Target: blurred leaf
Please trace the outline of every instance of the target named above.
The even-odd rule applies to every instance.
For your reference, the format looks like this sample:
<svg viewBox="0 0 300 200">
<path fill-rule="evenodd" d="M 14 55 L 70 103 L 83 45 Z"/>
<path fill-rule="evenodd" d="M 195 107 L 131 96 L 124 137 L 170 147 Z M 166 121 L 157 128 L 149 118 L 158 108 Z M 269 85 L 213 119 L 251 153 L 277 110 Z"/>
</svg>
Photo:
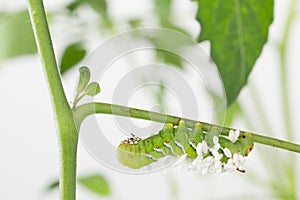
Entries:
<svg viewBox="0 0 300 200">
<path fill-rule="evenodd" d="M 155 10 L 158 17 L 159 22 L 162 27 L 174 30 L 187 35 L 190 36 L 190 35 L 187 31 L 180 27 L 174 24 L 171 17 L 173 12 L 171 8 L 172 8 L 172 0 L 155 0 L 154 4 L 155 6 Z"/>
<path fill-rule="evenodd" d="M 156 50 L 157 58 L 160 60 L 164 61 L 166 63 L 174 65 L 176 67 L 183 68 L 183 62 L 180 56 L 170 52 L 164 50 L 158 49 Z"/>
<path fill-rule="evenodd" d="M 183 61 L 179 54 L 178 56 L 177 54 L 161 49 L 163 48 L 161 47 L 168 47 L 168 49 L 171 49 L 175 51 L 175 53 L 177 49 L 179 53 L 179 50 L 188 45 L 189 45 L 186 40 L 182 39 L 175 42 L 173 42 L 170 35 L 159 35 L 157 36 L 143 36 L 145 37 L 157 47 L 156 51 L 156 55 L 158 60 L 162 60 L 164 62 L 180 68 L 183 68 Z M 168 40 L 162 39 L 166 37 L 170 37 L 169 38 Z M 176 39 L 180 39 L 178 38 L 174 38 L 174 40 Z"/>
<path fill-rule="evenodd" d="M 180 189 L 176 180 L 174 174 L 168 174 L 167 179 L 167 183 L 169 190 L 170 195 L 170 199 L 174 200 L 178 200 L 180 196 L 179 191 L 180 193 Z"/>
<path fill-rule="evenodd" d="M 85 95 L 92 96 L 94 96 L 98 94 L 99 92 L 100 94 L 100 86 L 97 82 L 93 82 L 91 83 L 90 83 L 84 91 Z"/>
<path fill-rule="evenodd" d="M 86 50 L 83 48 L 81 43 L 75 43 L 70 45 L 64 50 L 63 55 L 61 59 L 60 70 L 62 74 L 73 67 L 83 59 L 86 53 Z"/>
<path fill-rule="evenodd" d="M 86 176 L 78 178 L 77 181 L 77 182 L 90 191 L 100 195 L 105 195 L 105 196 L 110 194 L 110 188 L 108 183 L 104 177 L 100 175 L 89 175 L 91 176 Z M 60 188 L 59 187 L 59 181 L 57 180 L 53 182 L 47 186 L 46 190 L 49 191 Z"/>
<path fill-rule="evenodd" d="M 46 189 L 48 191 L 50 191 L 58 188 L 59 186 L 59 181 L 57 180 L 55 181 L 50 184 L 49 185 Z"/>
<path fill-rule="evenodd" d="M 67 7 L 67 11 L 68 9 L 70 12 L 74 12 L 83 2 L 83 0 L 77 0 L 75 1 L 74 1 L 67 5 L 66 9 Z"/>
<path fill-rule="evenodd" d="M 79 8 L 80 6 L 84 4 L 88 4 L 90 6 L 96 11 L 100 14 L 104 16 L 108 15 L 107 14 L 107 5 L 106 0 L 76 0 L 67 5 L 67 9 L 72 12 Z"/>
<path fill-rule="evenodd" d="M 97 194 L 102 195 L 109 195 L 110 193 L 110 188 L 108 183 L 105 178 L 99 175 L 92 175 L 90 176 L 82 177 L 78 179 L 78 181 L 82 186 L 91 191 Z"/>
<path fill-rule="evenodd" d="M 112 30 L 113 28 L 113 23 L 107 11 L 107 1 L 105 0 L 75 0 L 67 6 L 67 9 L 72 12 L 73 12 L 81 6 L 84 5 L 88 5 L 101 16 L 102 22 L 103 27 L 107 29 Z"/>
<path fill-rule="evenodd" d="M 128 24 L 129 24 L 131 28 L 137 28 L 141 26 L 142 22 L 142 20 L 140 19 L 130 19 L 129 21 L 128 19 Z"/>
<path fill-rule="evenodd" d="M 159 112 L 164 112 L 163 108 L 167 107 L 166 106 L 165 104 L 165 100 L 166 88 L 164 86 L 165 84 L 162 79 L 158 84 L 159 88 L 155 93 L 153 96 L 155 97 L 156 101 L 157 104 L 161 106 L 157 107 L 159 108 L 159 110 L 155 110 Z"/>
<path fill-rule="evenodd" d="M 171 15 L 171 8 L 172 0 L 155 0 L 154 4 L 155 6 L 155 10 L 159 18 L 161 24 L 168 23 L 169 23 L 169 18 Z"/>
<path fill-rule="evenodd" d="M 173 1 L 171 0 L 156 0 L 154 1 L 155 11 L 158 17 L 159 22 L 162 27 L 174 30 L 184 34 L 188 36 L 190 36 L 190 35 L 187 31 L 180 27 L 174 24 L 171 18 L 172 14 L 172 5 Z M 164 62 L 180 68 L 183 68 L 183 63 L 181 57 L 170 52 L 169 52 L 162 50 L 158 50 L 156 51 L 157 55 L 157 58 L 160 60 L 164 61 Z M 150 41 L 157 46 L 163 41 L 157 41 L 156 37 L 151 37 Z M 175 41 L 173 45 L 175 49 L 181 48 L 183 44 L 177 43 Z"/>
<path fill-rule="evenodd" d="M 113 23 L 107 11 L 107 1 L 105 0 L 83 0 L 85 1 L 96 11 L 99 13 L 102 18 L 102 24 L 104 28 L 111 30 L 113 29 Z"/>
<path fill-rule="evenodd" d="M 29 16 L 27 10 L 23 10 L 17 12 L 5 14 L 2 13 L 0 17 L 0 42 L 1 40 L 0 47 L 0 61 L 9 58 L 26 54 L 32 54 L 37 52 L 36 44 L 34 38 L 32 29 Z"/>
<path fill-rule="evenodd" d="M 273 8 L 274 4 L 273 0 L 257 1 L 250 0 L 233 1 L 201 0 L 197 0 L 199 7 L 197 13 L 197 19 L 200 23 L 201 27 L 201 33 L 199 37 L 199 41 L 209 40 L 211 43 L 211 56 L 217 65 L 224 83 L 226 92 L 228 105 L 236 99 L 240 91 L 247 81 L 248 76 L 261 52 L 264 45 L 267 40 L 268 34 L 268 29 L 273 19 Z"/>
<path fill-rule="evenodd" d="M 107 4 L 106 0 L 82 0 L 85 1 L 87 3 L 96 11 L 101 15 L 104 17 L 107 17 Z"/>
<path fill-rule="evenodd" d="M 77 87 L 77 94 L 80 94 L 86 87 L 90 79 L 90 71 L 88 67 L 84 66 L 82 67 L 80 67 L 79 70 L 80 75 Z"/>
</svg>

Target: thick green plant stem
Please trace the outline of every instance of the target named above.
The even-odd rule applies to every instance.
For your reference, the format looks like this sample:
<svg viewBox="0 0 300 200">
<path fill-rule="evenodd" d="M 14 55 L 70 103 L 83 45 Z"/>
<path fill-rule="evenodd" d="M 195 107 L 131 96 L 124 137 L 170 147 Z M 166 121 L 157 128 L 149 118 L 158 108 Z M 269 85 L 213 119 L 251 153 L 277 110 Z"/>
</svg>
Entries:
<svg viewBox="0 0 300 200">
<path fill-rule="evenodd" d="M 194 127 L 195 123 L 199 122 L 195 120 L 186 119 L 175 116 L 163 114 L 156 112 L 138 109 L 117 105 L 105 103 L 95 102 L 97 103 L 89 103 L 78 106 L 74 111 L 77 124 L 81 124 L 82 121 L 88 116 L 96 113 L 101 114 L 109 114 L 122 116 L 142 119 L 154 121 L 164 123 L 172 123 L 178 125 L 179 121 L 182 119 L 186 122 L 186 126 L 192 128 Z M 270 137 L 260 135 L 253 133 L 254 138 L 254 142 L 258 143 L 279 148 L 295 152 L 300 153 L 300 145 Z M 232 128 L 224 127 L 204 122 L 200 122 L 202 125 L 203 130 L 207 131 L 211 129 L 211 127 L 215 126 L 219 127 L 222 131 L 222 135 L 228 135 L 230 130 L 234 129 Z M 245 131 L 241 131 L 242 134 Z"/>
<path fill-rule="evenodd" d="M 76 160 L 78 137 L 78 131 L 77 131 L 72 111 L 65 95 L 57 65 L 54 53 L 53 48 L 43 4 L 42 0 L 28 0 L 28 8 L 35 37 L 37 46 L 41 57 L 44 73 L 50 93 L 51 101 L 52 102 L 55 120 L 58 136 L 60 150 L 60 200 L 72 200 L 76 199 Z"/>
</svg>

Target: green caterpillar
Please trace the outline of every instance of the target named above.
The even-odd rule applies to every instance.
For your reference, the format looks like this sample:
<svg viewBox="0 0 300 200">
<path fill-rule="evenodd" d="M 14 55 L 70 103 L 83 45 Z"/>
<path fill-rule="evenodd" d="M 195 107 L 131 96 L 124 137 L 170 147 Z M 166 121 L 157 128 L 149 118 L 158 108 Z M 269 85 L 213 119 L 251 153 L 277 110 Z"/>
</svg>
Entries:
<svg viewBox="0 0 300 200">
<path fill-rule="evenodd" d="M 193 129 L 186 128 L 185 121 L 181 120 L 178 126 L 174 128 L 173 124 L 166 124 L 163 129 L 159 131 L 159 133 L 142 140 L 134 135 L 126 140 L 122 141 L 118 148 L 117 157 L 120 163 L 130 168 L 137 169 L 148 165 L 165 156 L 179 156 L 185 154 L 191 159 L 195 159 L 198 155 L 196 150 L 198 144 L 205 141 L 210 149 L 214 146 L 215 135 L 218 139 L 218 142 L 222 148 L 218 149 L 218 153 L 224 155 L 221 160 L 223 163 L 227 163 L 229 158 L 225 156 L 224 148 L 228 148 L 233 156 L 236 152 L 242 156 L 248 156 L 249 153 L 253 148 L 254 143 L 252 134 L 247 132 L 240 135 L 234 143 L 224 136 L 221 136 L 218 128 L 214 127 L 206 133 L 203 132 L 201 124 L 197 123 Z M 204 158 L 212 155 L 212 153 L 208 151 L 204 156 Z M 244 172 L 244 171 L 237 168 L 238 171 Z"/>
</svg>

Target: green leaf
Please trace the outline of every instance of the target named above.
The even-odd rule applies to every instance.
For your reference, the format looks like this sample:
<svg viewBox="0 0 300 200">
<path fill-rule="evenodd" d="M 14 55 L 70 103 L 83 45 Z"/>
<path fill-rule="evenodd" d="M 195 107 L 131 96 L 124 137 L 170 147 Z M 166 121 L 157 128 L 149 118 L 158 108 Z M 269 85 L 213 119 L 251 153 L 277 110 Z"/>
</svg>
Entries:
<svg viewBox="0 0 300 200">
<path fill-rule="evenodd" d="M 67 11 L 68 10 L 71 12 L 73 12 L 82 5 L 83 1 L 81 0 L 78 0 L 74 1 L 67 5 L 66 9 L 67 7 Z"/>
<path fill-rule="evenodd" d="M 90 96 L 94 96 L 98 94 L 99 92 L 100 94 L 100 85 L 96 82 L 91 82 L 84 91 L 84 94 Z"/>
<path fill-rule="evenodd" d="M 163 24 L 164 22 L 169 23 L 169 19 L 171 14 L 171 8 L 172 0 L 155 0 L 154 2 L 155 10 L 158 16 L 161 23 Z"/>
<path fill-rule="evenodd" d="M 68 4 L 66 8 L 71 12 L 73 12 L 81 6 L 85 4 L 87 4 L 92 8 L 99 14 L 103 16 L 107 16 L 107 4 L 106 0 L 76 0 Z"/>
<path fill-rule="evenodd" d="M 107 8 L 107 1 L 105 0 L 83 0 L 87 2 L 102 18 L 102 22 L 103 28 L 105 28 L 111 30 L 113 29 L 113 23 L 109 15 Z"/>
<path fill-rule="evenodd" d="M 46 190 L 49 191 L 56 189 L 59 187 L 59 181 L 57 180 L 53 182 L 47 186 Z"/>
<path fill-rule="evenodd" d="M 37 52 L 36 44 L 35 42 L 29 16 L 27 10 L 17 11 L 19 12 L 9 13 L 2 13 L 0 17 L 0 39 L 1 43 L 0 44 L 0 61 L 17 56 L 28 54 L 32 54 Z"/>
<path fill-rule="evenodd" d="M 134 19 L 132 19 L 128 20 L 128 24 L 129 24 L 131 28 L 136 29 L 134 28 L 138 28 L 142 26 L 142 19 L 136 18 Z"/>
<path fill-rule="evenodd" d="M 197 19 L 200 23 L 201 27 L 201 33 L 199 37 L 199 41 L 209 40 L 211 44 L 211 56 L 217 65 L 224 83 L 227 97 L 228 105 L 234 101 L 237 97 L 242 88 L 246 83 L 249 75 L 257 59 L 261 53 L 262 49 L 268 38 L 268 29 L 273 20 L 273 8 L 274 4 L 273 0 L 256 1 L 254 0 L 221 0 L 197 0 L 199 7 L 197 13 Z"/>
<path fill-rule="evenodd" d="M 182 49 L 184 46 L 189 45 L 190 45 L 190 43 L 183 39 L 184 40 L 178 40 L 178 37 L 174 37 L 174 40 L 172 40 L 172 36 L 162 33 L 163 34 L 158 36 L 158 37 L 153 35 L 143 36 L 146 38 L 151 42 L 152 42 L 154 46 L 158 47 L 156 50 L 156 56 L 158 60 L 161 60 L 166 63 L 171 64 L 174 66 L 182 69 L 183 67 L 183 62 L 184 60 L 180 57 L 181 56 L 176 54 L 165 50 L 160 48 L 165 46 L 169 48 L 169 49 L 178 50 Z M 168 40 L 162 39 L 166 37 L 170 37 L 169 38 Z M 177 39 L 176 43 L 172 41 L 176 41 L 175 40 Z"/>
<path fill-rule="evenodd" d="M 109 195 L 110 193 L 110 188 L 108 183 L 105 178 L 99 175 L 93 175 L 84 177 L 78 179 L 78 181 L 82 186 L 91 191 L 97 194 L 102 195 Z"/>
<path fill-rule="evenodd" d="M 89 175 L 91 176 L 86 176 L 78 178 L 77 182 L 90 191 L 100 195 L 109 195 L 110 193 L 110 188 L 108 183 L 104 177 L 100 175 Z M 56 180 L 54 181 L 46 187 L 46 191 L 51 191 L 59 188 L 59 182 L 60 181 Z"/>
<path fill-rule="evenodd" d="M 111 18 L 109 15 L 107 7 L 107 1 L 105 0 L 75 0 L 67 6 L 67 8 L 70 12 L 74 12 L 74 11 L 82 6 L 87 5 L 93 9 L 93 10 L 99 14 L 102 20 L 102 31 L 103 33 L 104 29 L 113 30 L 114 26 Z"/>
<path fill-rule="evenodd" d="M 101 15 L 104 17 L 107 17 L 107 4 L 106 0 L 82 0 L 87 3 L 96 11 Z"/>
<path fill-rule="evenodd" d="M 82 67 L 80 67 L 79 70 L 80 75 L 78 84 L 77 89 L 77 94 L 80 94 L 86 87 L 90 79 L 90 71 L 88 67 L 84 66 Z"/>
<path fill-rule="evenodd" d="M 156 52 L 157 55 L 156 55 L 158 59 L 163 61 L 167 64 L 170 64 L 174 66 L 179 68 L 183 68 L 183 62 L 182 58 L 178 55 L 172 53 L 164 50 L 157 49 Z"/>
<path fill-rule="evenodd" d="M 172 14 L 173 10 L 172 8 L 173 0 L 155 0 L 154 3 L 154 9 L 161 27 L 174 30 L 184 34 L 190 37 L 190 35 L 187 31 L 180 27 L 174 24 L 172 20 Z M 183 61 L 180 55 L 176 55 L 170 52 L 158 49 L 156 52 L 157 59 L 174 66 L 179 68 L 183 68 Z M 163 41 L 158 41 L 155 37 L 151 36 L 150 38 L 149 36 L 150 41 L 157 46 L 160 46 L 161 42 L 165 42 Z M 184 45 L 184 44 L 176 42 L 175 42 L 171 45 L 174 46 L 174 49 L 181 49 Z"/>
<path fill-rule="evenodd" d="M 67 47 L 66 48 L 63 53 L 62 60 L 61 58 L 60 70 L 62 74 L 68 70 L 73 67 L 83 59 L 86 53 L 86 50 L 83 48 L 81 43 L 76 43 L 72 44 Z"/>
</svg>

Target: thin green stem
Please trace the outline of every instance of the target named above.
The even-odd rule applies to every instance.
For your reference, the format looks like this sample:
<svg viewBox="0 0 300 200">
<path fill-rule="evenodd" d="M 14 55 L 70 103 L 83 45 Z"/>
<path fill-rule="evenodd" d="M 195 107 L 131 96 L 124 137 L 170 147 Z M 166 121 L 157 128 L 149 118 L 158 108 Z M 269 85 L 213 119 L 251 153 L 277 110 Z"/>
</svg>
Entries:
<svg viewBox="0 0 300 200">
<path fill-rule="evenodd" d="M 54 112 L 55 121 L 58 134 L 60 155 L 60 200 L 72 200 L 76 199 L 76 160 L 78 137 L 78 132 L 75 123 L 73 113 L 69 105 L 65 95 L 57 65 L 50 35 L 45 12 L 42 0 L 28 0 L 28 8 L 35 37 L 37 46 L 41 57 L 44 73 L 49 90 Z"/>
<path fill-rule="evenodd" d="M 79 94 L 78 93 L 74 99 L 72 109 L 74 109 L 79 101 L 84 97 L 85 97 L 85 94 L 80 94 L 82 95 Z"/>
<path fill-rule="evenodd" d="M 176 116 L 163 114 L 161 113 L 144 110 L 133 108 L 118 105 L 96 102 L 98 103 L 89 103 L 78 106 L 74 111 L 75 117 L 78 124 L 79 124 L 88 116 L 94 114 L 109 114 L 122 116 L 142 119 L 154 121 L 164 123 L 171 123 L 177 125 L 180 120 L 185 120 L 186 126 L 191 128 L 194 127 L 195 123 L 198 123 L 199 121 L 183 118 L 178 117 Z M 254 138 L 254 142 L 258 143 L 279 148 L 295 152 L 300 153 L 300 145 L 270 137 L 260 135 L 253 133 Z M 219 127 L 222 131 L 222 135 L 228 135 L 230 130 L 232 130 L 232 128 L 225 127 L 217 125 L 204 122 L 200 122 L 202 125 L 204 131 L 209 131 L 213 126 Z M 242 134 L 246 131 L 241 131 Z"/>
</svg>

